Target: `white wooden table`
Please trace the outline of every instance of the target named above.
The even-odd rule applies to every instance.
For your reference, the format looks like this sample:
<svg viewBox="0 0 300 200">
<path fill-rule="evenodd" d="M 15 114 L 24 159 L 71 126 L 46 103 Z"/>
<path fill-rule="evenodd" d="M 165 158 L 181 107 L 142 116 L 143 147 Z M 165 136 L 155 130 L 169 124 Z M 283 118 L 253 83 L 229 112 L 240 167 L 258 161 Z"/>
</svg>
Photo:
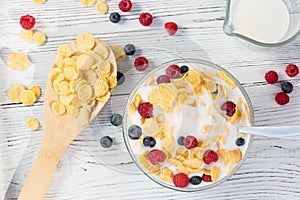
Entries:
<svg viewBox="0 0 300 200">
<path fill-rule="evenodd" d="M 280 48 L 268 49 L 254 48 L 224 34 L 222 28 L 225 12 L 225 0 L 193 0 L 187 1 L 171 0 L 167 1 L 153 0 L 133 0 L 133 8 L 131 12 L 122 14 L 122 23 L 112 24 L 108 19 L 109 15 L 99 15 L 94 7 L 85 8 L 80 5 L 79 0 L 49 0 L 43 5 L 36 5 L 30 0 L 15 0 L 7 1 L 1 0 L 0 9 L 0 156 L 0 199 L 4 199 L 5 193 L 7 198 L 16 198 L 38 150 L 43 132 L 43 96 L 32 106 L 11 103 L 7 97 L 6 92 L 9 87 L 18 83 L 22 83 L 28 86 L 35 84 L 41 86 L 44 92 L 47 75 L 54 60 L 57 47 L 74 39 L 77 35 L 88 31 L 112 45 L 116 44 L 123 45 L 132 43 L 139 49 L 136 55 L 145 55 L 150 61 L 149 71 L 157 65 L 174 58 L 189 57 L 208 59 L 226 68 L 243 84 L 253 103 L 256 125 L 300 125 L 300 76 L 290 79 L 284 74 L 285 66 L 290 63 L 300 64 L 300 39 Z M 62 159 L 45 198 L 58 200 L 69 199 L 187 199 L 290 199 L 300 199 L 300 143 L 270 138 L 255 137 L 252 149 L 245 163 L 229 180 L 215 188 L 197 193 L 185 193 L 173 191 L 157 185 L 139 171 L 130 158 L 123 142 L 121 128 L 110 125 L 109 118 L 112 113 L 122 113 L 127 98 L 134 84 L 146 73 L 137 73 L 132 64 L 134 57 L 124 59 L 119 64 L 119 70 L 125 74 L 125 83 L 117 87 L 109 103 L 88 129 L 83 132 L 80 137 L 73 142 Z M 18 23 L 19 17 L 27 13 L 35 16 L 37 20 L 36 29 L 46 33 L 48 37 L 47 43 L 41 46 L 21 41 L 19 34 L 21 29 Z M 278 106 L 274 100 L 274 95 L 281 90 L 278 85 L 267 85 L 264 80 L 264 73 L 270 69 L 278 70 L 280 80 L 290 80 L 296 88 L 291 95 L 291 102 L 285 106 Z M 6 59 L 11 51 L 23 51 L 29 54 L 32 64 L 26 71 L 13 71 L 6 66 Z M 142 27 L 138 21 L 138 14 L 145 11 L 152 13 L 155 21 L 151 27 Z M 110 150 L 103 150 L 99 144 L 99 138 L 104 135 L 112 135 L 117 143 Z M 164 31 L 163 24 L 168 21 L 176 21 L 180 28 L 176 36 L 170 37 Z M 34 132 L 27 130 L 25 123 L 30 116 L 39 118 L 42 128 Z M 118 11 L 118 1 L 108 0 L 109 12 Z"/>
</svg>

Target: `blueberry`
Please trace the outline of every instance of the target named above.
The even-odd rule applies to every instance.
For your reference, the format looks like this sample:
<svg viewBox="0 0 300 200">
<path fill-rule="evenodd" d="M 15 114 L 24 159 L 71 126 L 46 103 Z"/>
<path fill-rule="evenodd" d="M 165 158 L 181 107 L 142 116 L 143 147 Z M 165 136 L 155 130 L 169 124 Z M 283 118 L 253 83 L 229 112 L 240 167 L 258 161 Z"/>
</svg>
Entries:
<svg viewBox="0 0 300 200">
<path fill-rule="evenodd" d="M 105 136 L 100 139 L 100 143 L 103 148 L 110 148 L 112 146 L 113 142 L 112 138 L 108 136 Z"/>
<path fill-rule="evenodd" d="M 185 137 L 181 136 L 177 139 L 177 142 L 178 144 L 183 146 L 184 145 L 184 141 Z"/>
<path fill-rule="evenodd" d="M 201 183 L 202 179 L 200 176 L 192 176 L 189 181 L 192 185 L 199 185 Z"/>
<path fill-rule="evenodd" d="M 115 12 L 114 12 L 112 13 L 111 13 L 109 18 L 112 23 L 118 23 L 121 19 L 121 17 L 119 13 Z"/>
<path fill-rule="evenodd" d="M 241 146 L 245 144 L 245 139 L 241 137 L 239 137 L 238 139 L 237 137 L 236 144 L 237 146 Z"/>
<path fill-rule="evenodd" d="M 128 130 L 129 137 L 133 140 L 136 140 L 140 138 L 142 134 L 142 130 L 139 126 L 135 125 L 132 125 Z"/>
<path fill-rule="evenodd" d="M 117 85 L 120 85 L 124 83 L 125 79 L 125 78 L 124 74 L 118 71 L 117 74 Z"/>
<path fill-rule="evenodd" d="M 114 114 L 112 115 L 110 120 L 112 125 L 117 126 L 121 125 L 122 123 L 122 116 L 119 114 Z"/>
<path fill-rule="evenodd" d="M 134 54 L 136 50 L 135 46 L 131 44 L 127 44 L 126 46 L 125 44 L 124 50 L 127 56 L 128 55 L 133 55 Z"/>
<path fill-rule="evenodd" d="M 145 147 L 151 147 L 151 148 L 155 146 L 156 144 L 156 140 L 152 137 L 147 136 L 147 138 L 146 136 L 143 140 L 143 143 Z"/>
<path fill-rule="evenodd" d="M 185 73 L 189 71 L 189 70 L 188 66 L 184 65 L 180 67 L 180 73 L 184 74 Z"/>
<path fill-rule="evenodd" d="M 293 91 L 293 87 L 292 83 L 289 82 L 285 82 L 281 84 L 281 88 L 283 92 L 288 94 L 292 92 Z"/>
</svg>

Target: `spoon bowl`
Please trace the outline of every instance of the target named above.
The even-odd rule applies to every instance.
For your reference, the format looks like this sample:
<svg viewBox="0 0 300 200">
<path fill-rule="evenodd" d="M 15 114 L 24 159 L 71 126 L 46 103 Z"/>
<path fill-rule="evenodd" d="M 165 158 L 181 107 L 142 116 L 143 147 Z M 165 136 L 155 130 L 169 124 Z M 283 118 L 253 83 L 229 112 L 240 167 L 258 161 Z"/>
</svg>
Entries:
<svg viewBox="0 0 300 200">
<path fill-rule="evenodd" d="M 44 198 L 58 163 L 65 151 L 72 142 L 87 125 L 83 127 L 77 126 L 74 119 L 70 116 L 66 114 L 58 116 L 51 109 L 51 103 L 58 100 L 59 98 L 52 86 L 52 81 L 48 78 L 44 101 L 44 125 L 45 129 L 43 138 L 39 153 L 35 162 L 25 182 L 18 199 L 23 200 L 39 200 Z M 105 45 L 109 51 L 109 56 L 106 60 L 113 66 L 111 73 L 111 75 L 116 77 L 117 73 L 117 66 L 115 57 L 109 46 L 99 39 L 95 39 L 96 45 Z M 106 102 L 97 101 L 94 108 L 91 113 L 89 121 L 90 123 L 103 108 Z M 81 53 L 76 46 L 76 42 L 74 40 L 69 46 L 72 52 L 72 55 L 79 55 Z"/>
</svg>

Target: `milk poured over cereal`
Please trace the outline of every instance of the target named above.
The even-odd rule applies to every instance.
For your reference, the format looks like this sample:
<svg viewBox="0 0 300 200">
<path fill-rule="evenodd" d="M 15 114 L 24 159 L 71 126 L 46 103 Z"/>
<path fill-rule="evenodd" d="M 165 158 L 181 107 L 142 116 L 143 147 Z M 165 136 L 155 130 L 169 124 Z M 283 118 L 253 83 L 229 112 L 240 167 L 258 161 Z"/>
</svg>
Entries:
<svg viewBox="0 0 300 200">
<path fill-rule="evenodd" d="M 194 63 L 181 63 L 177 65 L 187 65 L 190 69 L 176 78 L 167 78 L 162 82 L 156 82 L 157 78 L 161 76 L 165 76 L 168 71 L 168 66 L 165 67 L 155 72 L 136 89 L 130 98 L 127 107 L 127 118 L 125 128 L 130 129 L 131 126 L 140 126 L 142 133 L 139 139 L 133 138 L 130 131 L 125 130 L 127 145 L 133 158 L 142 169 L 147 172 L 149 176 L 167 187 L 181 187 L 175 177 L 179 174 L 189 177 L 189 183 L 185 186 L 187 190 L 202 187 L 219 181 L 230 174 L 237 166 L 241 161 L 251 141 L 251 137 L 237 132 L 237 126 L 248 126 L 252 123 L 246 99 L 240 89 L 230 77 L 223 71 L 202 64 Z M 151 112 L 151 117 L 142 117 L 144 112 Z M 155 145 L 149 146 L 148 144 L 149 138 L 155 141 Z M 146 103 L 153 106 L 153 111 L 143 105 Z M 243 144 L 237 142 L 238 137 Z M 179 141 L 184 138 L 182 142 Z"/>
</svg>

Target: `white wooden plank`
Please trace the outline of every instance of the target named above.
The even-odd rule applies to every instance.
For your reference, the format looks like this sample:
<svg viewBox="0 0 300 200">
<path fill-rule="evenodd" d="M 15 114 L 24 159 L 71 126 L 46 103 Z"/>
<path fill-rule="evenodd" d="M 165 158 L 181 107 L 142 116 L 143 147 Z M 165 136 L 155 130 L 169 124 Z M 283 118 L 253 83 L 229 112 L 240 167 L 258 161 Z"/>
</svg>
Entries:
<svg viewBox="0 0 300 200">
<path fill-rule="evenodd" d="M 35 105 L 30 107 L 11 103 L 6 96 L 6 91 L 10 86 L 21 82 L 27 85 L 34 84 L 40 85 L 44 93 L 46 78 L 55 57 L 57 47 L 74 39 L 76 35 L 87 30 L 111 45 L 133 43 L 138 49 L 137 55 L 146 55 L 150 60 L 151 64 L 147 72 L 155 66 L 178 56 L 203 58 L 211 60 L 229 70 L 242 83 L 250 97 L 254 108 L 256 125 L 297 125 L 300 119 L 299 104 L 299 77 L 291 79 L 284 74 L 284 68 L 289 63 L 300 64 L 298 52 L 300 44 L 299 39 L 284 47 L 271 49 L 254 48 L 224 34 L 222 28 L 225 12 L 225 0 L 201 1 L 183 1 L 173 0 L 162 2 L 158 0 L 140 1 L 133 1 L 133 8 L 131 12 L 122 14 L 124 21 L 119 24 L 111 24 L 108 19 L 108 15 L 99 15 L 94 8 L 83 8 L 77 0 L 60 1 L 56 0 L 47 1 L 45 5 L 36 5 L 29 1 L 12 0 L 1 2 L 0 11 L 0 74 L 0 124 L 0 200 L 3 195 L 17 167 L 13 181 L 16 185 L 10 188 L 9 196 L 15 198 L 37 152 L 42 135 L 42 129 L 34 133 L 26 130 L 24 122 L 29 116 L 35 116 L 42 120 L 43 95 Z M 216 188 L 198 193 L 181 193 L 162 188 L 151 181 L 136 168 L 125 149 L 120 128 L 112 127 L 109 122 L 109 115 L 116 112 L 121 113 L 126 99 L 134 85 L 143 75 L 132 68 L 133 58 L 127 58 L 119 64 L 120 71 L 125 73 L 126 82 L 114 90 L 114 95 L 109 103 L 93 123 L 71 146 L 63 157 L 49 190 L 46 199 L 180 199 L 184 198 L 195 199 L 300 199 L 299 143 L 268 138 L 257 137 L 248 158 L 243 166 L 232 178 Z M 45 46 L 39 46 L 22 42 L 19 35 L 21 29 L 18 23 L 19 17 L 28 12 L 37 18 L 37 29 L 45 32 L 49 38 Z M 271 69 L 278 70 L 281 80 L 292 80 L 296 89 L 291 95 L 291 103 L 283 107 L 276 104 L 273 99 L 275 94 L 280 91 L 280 87 L 264 83 L 264 73 Z M 28 52 L 33 64 L 26 72 L 16 72 L 7 68 L 6 60 L 11 50 Z M 117 145 L 109 151 L 103 151 L 99 145 L 98 140 L 104 134 L 115 136 Z M 141 27 L 138 22 L 138 14 L 143 11 L 150 11 L 155 17 L 153 27 Z M 179 31 L 175 37 L 168 37 L 162 26 L 164 22 L 173 20 L 179 23 Z M 109 12 L 118 11 L 117 1 L 108 1 Z M 164 52 L 162 57 L 160 48 Z"/>
</svg>

